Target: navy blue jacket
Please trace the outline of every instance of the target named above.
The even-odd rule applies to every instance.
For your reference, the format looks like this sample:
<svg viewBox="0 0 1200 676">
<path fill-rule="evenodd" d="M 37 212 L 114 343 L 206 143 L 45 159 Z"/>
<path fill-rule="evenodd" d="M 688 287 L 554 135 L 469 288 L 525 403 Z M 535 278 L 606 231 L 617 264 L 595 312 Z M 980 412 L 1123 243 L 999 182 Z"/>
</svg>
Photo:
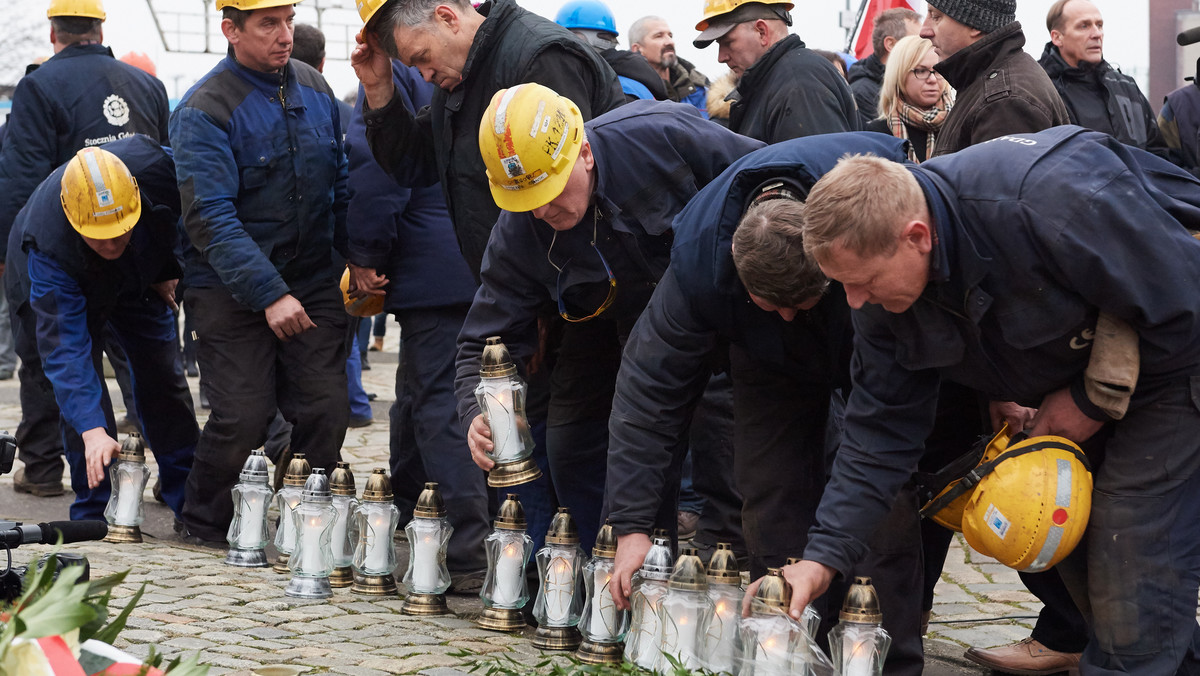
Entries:
<svg viewBox="0 0 1200 676">
<path fill-rule="evenodd" d="M 92 364 L 92 334 L 98 335 L 113 310 L 123 301 L 136 301 L 148 292 L 151 284 L 180 277 L 180 266 L 174 254 L 180 208 L 174 166 L 169 151 L 147 136 L 137 135 L 109 143 L 103 147 L 121 159 L 138 182 L 142 212 L 125 253 L 115 261 L 107 261 L 89 248 L 67 220 L 59 197 L 65 166 L 57 169 L 38 187 L 18 215 L 10 235 L 5 280 L 9 301 L 17 305 L 27 301 L 35 312 L 38 349 L 64 418 L 78 432 L 106 426 L 102 395 L 103 384 Z"/>
<path fill-rule="evenodd" d="M 401 188 L 377 163 L 367 142 L 362 114 L 363 91 L 360 85 L 358 98 L 351 121 L 346 144 L 349 166 L 349 209 L 348 213 L 349 259 L 358 266 L 373 268 L 387 277 L 385 308 L 387 312 L 470 304 L 477 285 L 459 250 L 440 184 L 410 189 Z M 412 111 L 429 105 L 434 86 L 423 81 L 418 71 L 393 60 L 393 79 L 397 94 Z"/>
<path fill-rule="evenodd" d="M 731 239 L 752 191 L 767 180 L 786 176 L 809 188 L 846 153 L 868 153 L 903 161 L 904 141 L 880 134 L 844 133 L 801 138 L 765 147 L 738 160 L 699 193 L 674 220 L 675 242 L 669 267 L 627 341 L 616 388 L 609 428 L 609 474 L 622 480 L 608 483 L 610 519 L 617 533 L 650 532 L 673 451 L 685 437 L 690 416 L 712 372 L 710 360 L 719 344 L 736 344 L 761 363 L 817 393 L 847 386 L 851 345 L 850 312 L 840 285 L 834 284 L 814 308 L 786 323 L 776 312 L 765 312 L 752 303 L 736 272 L 731 255 Z"/>
<path fill-rule="evenodd" d="M 1138 392 L 1165 380 L 1200 373 L 1200 247 L 1187 230 L 1200 222 L 1200 182 L 1162 159 L 1119 143 L 1107 135 L 1063 125 L 1040 133 L 1006 136 L 910 168 L 924 191 L 937 235 L 928 286 L 905 313 L 891 314 L 872 304 L 852 313 L 855 331 L 852 391 L 847 403 L 843 439 L 804 556 L 847 573 L 866 551 L 866 541 L 916 467 L 933 422 L 939 383 L 942 377 L 980 391 L 992 399 L 1038 406 L 1045 395 L 1069 386 L 1080 409 L 1098 419 L 1107 419 L 1087 401 L 1080 382 L 1090 354 L 1090 333 L 1101 310 L 1128 322 L 1139 332 L 1141 367 Z M 1139 406 L 1136 393 L 1129 411 Z"/>
<path fill-rule="evenodd" d="M 479 359 L 487 336 L 501 336 L 520 368 L 535 349 L 537 310 L 542 304 L 559 299 L 556 284 L 560 274 L 547 258 L 564 269 L 562 283 L 564 303 L 576 314 L 590 313 L 603 302 L 610 285 L 604 265 L 589 243 L 594 239 L 617 280 L 616 303 L 595 321 L 615 321 L 622 336 L 631 329 L 668 264 L 672 239 L 671 222 L 689 200 L 736 159 L 763 145 L 704 120 L 695 108 L 686 104 L 638 100 L 584 124 L 595 159 L 593 206 L 575 228 L 556 234 L 550 226 L 527 213 L 503 212 L 493 229 L 483 261 L 482 281 L 459 338 L 456 385 L 460 418 L 465 428 L 479 411 L 473 392 L 479 378 Z"/>
<path fill-rule="evenodd" d="M 0 247 L 5 246 L 16 215 L 37 186 L 57 167 L 63 164 L 82 148 L 101 144 L 137 133 L 144 134 L 165 145 L 167 141 L 168 99 L 162 82 L 137 68 L 118 61 L 107 46 L 92 44 L 68 46 L 19 81 L 12 102 L 12 110 L 8 119 L 6 141 L 0 154 Z"/>
<path fill-rule="evenodd" d="M 240 65 L 230 54 L 186 93 L 170 119 L 170 131 L 183 210 L 183 225 L 192 245 L 185 248 L 185 283 L 198 288 L 227 287 L 237 301 L 259 312 L 289 292 L 325 283 L 335 283 L 342 266 L 334 266 L 333 247 L 345 254 L 345 232 L 347 167 L 337 100 L 321 74 L 306 64 L 292 59 L 281 73 L 264 73 Z"/>
</svg>

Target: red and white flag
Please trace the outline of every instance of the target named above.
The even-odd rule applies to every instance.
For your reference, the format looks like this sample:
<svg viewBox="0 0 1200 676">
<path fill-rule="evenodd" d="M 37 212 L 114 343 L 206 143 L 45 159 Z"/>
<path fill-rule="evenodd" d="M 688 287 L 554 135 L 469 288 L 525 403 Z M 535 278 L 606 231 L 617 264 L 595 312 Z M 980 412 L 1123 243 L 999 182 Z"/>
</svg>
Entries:
<svg viewBox="0 0 1200 676">
<path fill-rule="evenodd" d="M 854 44 L 854 56 L 858 59 L 865 58 L 873 53 L 873 47 L 871 38 L 874 26 L 875 17 L 881 12 L 895 8 L 906 8 L 911 9 L 923 15 L 925 10 L 925 0 L 869 0 L 865 9 L 862 14 Z"/>
</svg>

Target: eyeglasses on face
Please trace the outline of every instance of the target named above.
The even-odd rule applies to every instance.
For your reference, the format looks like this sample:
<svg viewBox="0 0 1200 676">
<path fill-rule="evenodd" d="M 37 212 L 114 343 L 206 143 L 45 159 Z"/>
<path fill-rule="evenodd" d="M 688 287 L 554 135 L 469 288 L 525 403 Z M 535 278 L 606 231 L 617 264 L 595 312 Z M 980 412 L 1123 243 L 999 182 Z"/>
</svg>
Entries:
<svg viewBox="0 0 1200 676">
<path fill-rule="evenodd" d="M 910 72 L 917 80 L 924 80 L 937 75 L 936 71 L 923 67 L 917 67 L 910 70 Z"/>
</svg>

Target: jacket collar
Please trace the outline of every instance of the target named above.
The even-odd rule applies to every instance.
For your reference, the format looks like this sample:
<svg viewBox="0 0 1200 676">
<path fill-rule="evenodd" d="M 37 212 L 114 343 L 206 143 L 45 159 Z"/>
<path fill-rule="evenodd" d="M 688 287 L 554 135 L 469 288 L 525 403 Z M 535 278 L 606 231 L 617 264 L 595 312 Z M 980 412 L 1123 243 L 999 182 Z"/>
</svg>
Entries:
<svg viewBox="0 0 1200 676">
<path fill-rule="evenodd" d="M 268 98 L 277 97 L 281 86 L 286 88 L 286 92 L 289 108 L 302 107 L 299 96 L 293 96 L 297 91 L 295 67 L 291 60 L 277 73 L 267 73 L 247 67 L 237 61 L 231 47 L 223 63 L 227 69 L 232 71 Z"/>
<path fill-rule="evenodd" d="M 774 65 L 787 53 L 791 51 L 804 48 L 805 44 L 796 34 L 790 34 L 784 39 L 774 44 L 749 68 L 744 72 L 739 89 L 750 91 L 754 90 L 761 82 L 766 80 Z"/>
<path fill-rule="evenodd" d="M 979 250 L 977 245 L 963 228 L 955 206 L 956 199 L 952 188 L 936 175 L 921 169 L 916 165 L 908 165 L 908 169 L 917 180 L 925 196 L 931 217 L 934 236 L 934 246 L 931 252 L 929 282 L 922 296 L 957 313 L 963 313 L 976 321 L 986 306 L 966 303 L 986 274 L 990 259 Z"/>
<path fill-rule="evenodd" d="M 510 23 L 517 17 L 520 9 L 513 0 L 489 0 L 478 7 L 476 11 L 484 17 L 472 42 L 462 73 L 462 79 L 464 83 L 469 77 L 473 66 L 476 62 L 487 58 L 496 42 Z M 461 89 L 461 84 L 457 89 Z"/>
<path fill-rule="evenodd" d="M 89 43 L 87 44 L 76 44 L 70 45 L 62 49 L 59 53 L 54 55 L 51 60 L 62 60 L 85 55 L 100 54 L 115 58 L 111 48 L 98 43 Z"/>
<path fill-rule="evenodd" d="M 694 65 L 690 62 L 677 56 L 677 64 L 669 70 L 671 85 L 677 89 L 682 89 L 690 86 L 697 88 L 708 86 L 709 82 L 706 76 L 695 69 Z"/>
<path fill-rule="evenodd" d="M 984 36 L 978 41 L 938 63 L 934 68 L 957 90 L 962 91 L 978 79 L 982 72 L 1005 57 L 1021 51 L 1025 43 L 1025 37 L 1019 22 L 1015 21 Z"/>
<path fill-rule="evenodd" d="M 1076 67 L 1069 66 L 1061 55 L 1060 49 L 1051 42 L 1047 42 L 1040 58 L 1039 63 L 1051 79 L 1059 79 L 1064 77 L 1076 80 L 1094 80 L 1099 81 L 1111 67 L 1105 59 L 1093 66 L 1089 63 L 1082 62 Z"/>
<path fill-rule="evenodd" d="M 881 61 L 877 54 L 873 53 L 866 58 L 858 61 L 851 66 L 847 76 L 850 83 L 860 79 L 867 79 L 876 82 L 882 82 L 886 67 Z"/>
</svg>

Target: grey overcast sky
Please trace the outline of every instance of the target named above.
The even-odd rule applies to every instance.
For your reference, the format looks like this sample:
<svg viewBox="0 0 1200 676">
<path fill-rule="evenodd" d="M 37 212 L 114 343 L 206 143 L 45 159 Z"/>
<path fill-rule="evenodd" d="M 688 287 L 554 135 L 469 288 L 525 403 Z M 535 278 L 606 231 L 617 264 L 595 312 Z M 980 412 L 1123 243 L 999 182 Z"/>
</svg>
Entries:
<svg viewBox="0 0 1200 676">
<path fill-rule="evenodd" d="M 178 97 L 220 57 L 214 54 L 181 54 L 168 52 L 159 37 L 151 10 L 151 4 L 169 31 L 177 24 L 193 30 L 203 24 L 198 14 L 185 17 L 184 12 L 199 12 L 200 5 L 213 6 L 211 0 L 103 0 L 108 17 L 105 27 L 105 40 L 118 56 L 132 50 L 145 51 L 156 61 L 159 75 L 172 98 Z M 623 35 L 634 20 L 649 13 L 665 17 L 674 31 L 679 55 L 693 62 L 712 79 L 726 71 L 716 60 L 716 45 L 699 51 L 690 44 L 703 9 L 703 0 L 605 0 L 614 13 L 618 29 Z M 1104 14 L 1106 24 L 1105 57 L 1138 80 L 1144 91 L 1148 72 L 1147 0 L 1094 0 Z M 839 16 L 851 3 L 856 10 L 860 0 L 795 0 L 793 31 L 811 47 L 841 50 L 846 44 L 846 33 L 839 25 Z M 315 24 L 315 2 L 326 8 L 339 5 L 350 9 L 331 9 L 324 12 L 328 33 L 345 32 L 358 26 L 353 0 L 308 0 L 297 5 L 298 20 Z M 1018 17 L 1026 31 L 1028 51 L 1037 57 L 1048 38 L 1044 25 L 1046 11 L 1053 0 L 1018 0 Z M 347 61 L 330 59 L 324 72 L 337 93 L 343 96 L 358 84 Z M 47 0 L 4 0 L 1 4 L 34 17 L 44 17 Z M 564 0 L 517 0 L 525 8 L 552 19 Z M 224 51 L 223 39 L 218 36 L 214 42 Z M 48 24 L 44 24 L 48 55 Z M 331 43 L 331 57 L 338 49 Z M 628 48 L 622 34 L 621 46 Z"/>
</svg>

